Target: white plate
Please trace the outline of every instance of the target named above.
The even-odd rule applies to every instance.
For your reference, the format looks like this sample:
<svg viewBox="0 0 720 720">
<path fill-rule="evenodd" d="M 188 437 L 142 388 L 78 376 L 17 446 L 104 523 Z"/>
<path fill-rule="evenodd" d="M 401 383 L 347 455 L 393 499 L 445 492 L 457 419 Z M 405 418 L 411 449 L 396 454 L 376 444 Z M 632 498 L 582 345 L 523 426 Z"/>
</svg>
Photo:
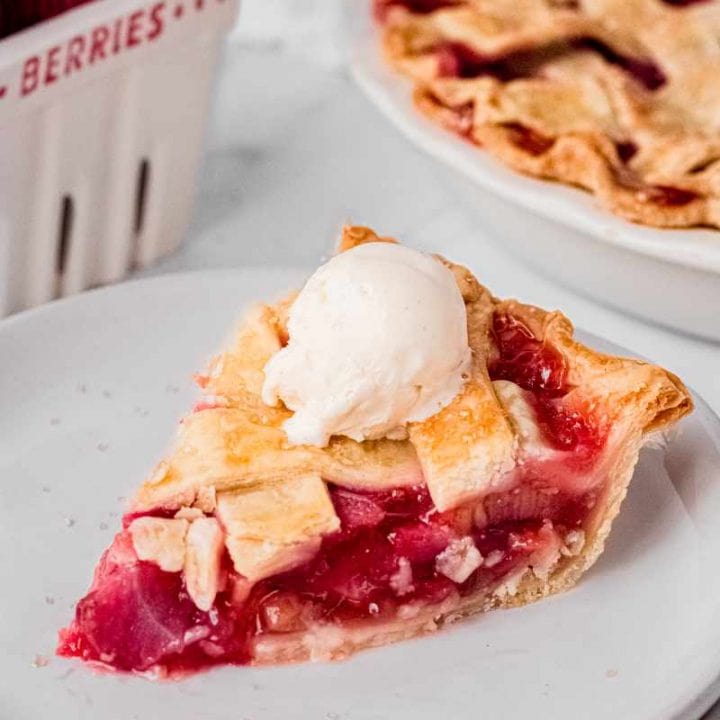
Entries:
<svg viewBox="0 0 720 720">
<path fill-rule="evenodd" d="M 353 74 L 361 88 L 376 105 L 410 140 L 446 165 L 462 174 L 454 186 L 476 212 L 479 228 L 489 228 L 512 252 L 544 273 L 578 290 L 631 313 L 681 330 L 720 340 L 720 324 L 717 319 L 717 309 L 720 305 L 720 232 L 713 230 L 663 230 L 631 224 L 600 208 L 591 195 L 565 185 L 528 178 L 502 165 L 491 156 L 432 123 L 412 107 L 411 84 L 383 62 L 378 44 L 378 32 L 370 20 L 369 2 L 359 0 L 348 4 L 345 26 Z"/>
<path fill-rule="evenodd" d="M 179 417 L 192 403 L 191 373 L 219 346 L 237 316 L 250 300 L 278 295 L 299 280 L 303 272 L 274 268 L 238 271 L 179 275 L 115 286 L 62 301 L 0 323 L 0 678 L 0 718 L 11 720 L 131 720 L 227 720 L 231 718 L 342 720 L 496 717 L 506 720 L 531 717 L 589 720 L 612 717 L 642 720 L 697 716 L 715 697 L 720 671 L 720 573 L 716 572 L 720 549 L 720 484 L 720 424 L 702 402 L 671 446 L 665 464 L 659 451 L 645 451 L 605 555 L 574 591 L 522 609 L 489 613 L 430 637 L 360 654 L 347 662 L 261 669 L 225 668 L 179 682 L 154 684 L 136 677 L 99 676 L 75 662 L 52 657 L 56 630 L 70 620 L 72 603 L 86 591 L 94 565 L 118 526 L 122 503 L 164 449 Z M 36 653 L 51 659 L 47 667 L 31 667 Z"/>
</svg>

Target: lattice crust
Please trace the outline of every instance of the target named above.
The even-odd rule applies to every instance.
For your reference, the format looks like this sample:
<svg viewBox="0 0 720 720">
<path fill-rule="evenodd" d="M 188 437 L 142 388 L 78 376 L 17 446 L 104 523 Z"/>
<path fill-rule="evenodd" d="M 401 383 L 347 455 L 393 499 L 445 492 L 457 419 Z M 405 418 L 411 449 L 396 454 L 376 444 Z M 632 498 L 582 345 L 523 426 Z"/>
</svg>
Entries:
<svg viewBox="0 0 720 720">
<path fill-rule="evenodd" d="M 595 193 L 604 206 L 630 220 L 654 226 L 685 227 L 701 225 L 720 226 L 720 30 L 720 2 L 713 1 L 681 5 L 660 0 L 582 0 L 566 2 L 547 0 L 461 0 L 454 2 L 379 0 L 375 6 L 382 25 L 383 51 L 392 65 L 415 82 L 414 100 L 418 108 L 437 123 L 464 136 L 521 172 L 578 186 Z"/>
<path fill-rule="evenodd" d="M 578 549 L 556 554 L 546 568 L 521 566 L 514 592 L 503 592 L 505 579 L 498 588 L 419 607 L 417 614 L 381 623 L 350 623 L 340 627 L 320 623 L 302 632 L 257 636 L 252 652 L 254 663 L 341 657 L 354 650 L 424 633 L 469 614 L 501 606 L 520 605 L 572 586 L 599 554 L 625 494 L 645 433 L 669 426 L 692 409 L 692 400 L 681 382 L 670 373 L 644 362 L 602 355 L 574 342 L 572 324 L 561 314 L 492 296 L 467 269 L 441 259 L 452 270 L 466 306 L 473 364 L 463 392 L 437 415 L 409 427 L 409 441 L 358 442 L 334 437 L 327 448 L 288 445 L 281 425 L 290 413 L 284 408 L 268 408 L 259 400 L 265 362 L 287 341 L 286 316 L 293 299 L 251 310 L 230 349 L 211 362 L 208 372 L 197 380 L 206 393 L 205 402 L 183 420 L 175 447 L 140 489 L 131 508 L 139 513 L 162 509 L 161 517 L 144 517 L 130 525 L 137 552 L 169 568 L 183 567 L 188 591 L 200 609 L 210 607 L 219 587 L 220 554 L 226 549 L 241 580 L 237 589 L 301 565 L 318 553 L 323 537 L 341 528 L 327 483 L 356 488 L 384 489 L 426 482 L 436 506 L 442 511 L 476 499 L 478 505 L 459 508 L 455 515 L 491 511 L 490 500 L 504 474 L 527 459 L 527 431 L 499 394 L 521 390 L 510 382 L 491 383 L 487 367 L 499 358 L 492 322 L 499 314 L 515 317 L 539 340 L 561 356 L 567 372 L 563 403 L 609 429 L 604 446 L 594 461 L 590 479 L 601 492 L 583 526 L 583 541 Z M 396 242 L 360 227 L 344 228 L 340 251 L 368 242 Z"/>
<path fill-rule="evenodd" d="M 133 502 L 133 511 L 175 510 L 194 505 L 204 512 L 216 511 L 227 532 L 226 544 L 243 569 L 258 577 L 303 558 L 317 546 L 320 536 L 338 526 L 328 495 L 316 489 L 323 481 L 354 488 L 383 489 L 426 482 L 437 507 L 443 510 L 491 493 L 501 476 L 514 466 L 519 447 L 513 423 L 497 397 L 486 368 L 497 352 L 490 328 L 494 312 L 508 313 L 522 321 L 537 337 L 563 355 L 571 389 L 564 402 L 614 428 L 600 471 L 611 478 L 604 503 L 596 512 L 591 534 L 581 557 L 564 563 L 564 582 L 571 582 L 598 554 L 629 481 L 643 434 L 671 424 L 691 410 L 691 398 L 680 381 L 670 373 L 644 362 L 601 355 L 573 341 L 571 324 L 562 314 L 492 297 L 465 268 L 449 263 L 467 307 L 469 339 L 474 354 L 470 377 L 462 393 L 436 416 L 411 426 L 409 441 L 384 440 L 360 443 L 335 437 L 327 448 L 288 445 L 281 424 L 290 414 L 285 408 L 268 408 L 259 400 L 263 365 L 284 342 L 288 302 L 253 309 L 240 329 L 236 344 L 210 364 L 209 374 L 199 379 L 213 404 L 184 418 L 175 448 L 140 489 Z M 284 541 L 276 523 L 266 538 L 267 516 L 258 520 L 259 506 L 269 497 L 268 504 L 291 508 L 297 499 L 296 512 L 281 513 L 294 518 Z M 367 228 L 345 228 L 340 249 L 345 250 L 363 242 L 384 241 Z"/>
</svg>

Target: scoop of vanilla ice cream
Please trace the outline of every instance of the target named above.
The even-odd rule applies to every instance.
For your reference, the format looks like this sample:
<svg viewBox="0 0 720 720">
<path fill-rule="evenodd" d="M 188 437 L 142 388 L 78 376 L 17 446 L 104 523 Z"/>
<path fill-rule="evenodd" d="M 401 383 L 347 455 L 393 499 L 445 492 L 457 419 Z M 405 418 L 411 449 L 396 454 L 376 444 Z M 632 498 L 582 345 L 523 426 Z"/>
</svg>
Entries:
<svg viewBox="0 0 720 720">
<path fill-rule="evenodd" d="M 331 435 L 343 435 L 359 441 L 384 437 L 401 439 L 407 436 L 406 423 L 424 420 L 449 404 L 461 389 L 471 360 L 465 305 L 451 271 L 434 257 L 397 244 L 370 242 L 333 257 L 310 277 L 290 309 L 288 323 L 289 343 L 267 362 L 262 396 L 264 403 L 275 406 L 280 399 L 295 414 L 283 424 L 290 443 L 326 446 Z"/>
</svg>

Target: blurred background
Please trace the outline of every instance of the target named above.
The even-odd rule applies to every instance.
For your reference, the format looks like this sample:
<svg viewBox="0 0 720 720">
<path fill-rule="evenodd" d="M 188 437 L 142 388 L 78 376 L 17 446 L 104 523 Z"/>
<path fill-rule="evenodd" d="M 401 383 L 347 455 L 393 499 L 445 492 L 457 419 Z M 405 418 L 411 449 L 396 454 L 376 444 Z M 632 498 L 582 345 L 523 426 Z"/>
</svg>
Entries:
<svg viewBox="0 0 720 720">
<path fill-rule="evenodd" d="M 457 176 L 404 137 L 365 96 L 351 77 L 343 18 L 349 6 L 362 0 L 243 0 L 238 22 L 212 30 L 219 58 L 217 77 L 208 79 L 209 122 L 204 131 L 197 175 L 188 173 L 188 195 L 195 195 L 195 204 L 163 203 L 178 220 L 166 235 L 176 235 L 171 247 L 153 246 L 129 259 L 125 256 L 107 278 L 118 279 L 130 268 L 132 276 L 143 277 L 173 272 L 255 265 L 314 265 L 329 252 L 343 223 L 367 224 L 421 248 L 440 252 L 473 267 L 480 279 L 499 295 L 514 296 L 547 307 L 560 307 L 580 327 L 590 329 L 672 368 L 701 391 L 717 411 L 720 407 L 719 345 L 634 318 L 630 312 L 601 305 L 533 271 L 492 237 L 477 214 L 457 192 Z M 39 173 L 28 171 L 27 192 L 16 178 L 21 161 L 0 163 L 0 183 L 8 190 L 0 203 L 26 209 L 29 191 L 38 193 Z M 184 118 L 199 100 L 181 84 L 159 79 L 157 85 L 175 93 L 168 112 Z M 215 58 L 215 44 L 191 47 L 208 28 L 198 25 L 198 30 L 179 38 L 187 55 Z M 23 32 L 2 42 L 0 63 L 28 54 Z M 209 18 L 216 5 L 198 0 L 186 12 Z M 0 219 L 0 258 L 16 252 L 9 244 Z M 136 192 L 149 182 L 141 162 L 136 173 Z M 31 231 L 54 244 L 57 228 L 45 232 L 38 226 Z M 127 222 L 150 223 L 143 213 L 141 192 L 136 215 Z M 14 153 L 21 144 L 3 131 L 5 147 Z M 4 279 L 5 291 L 19 275 L 11 272 Z M 52 208 L 50 219 L 55 226 L 62 208 Z M 37 292 L 38 299 L 49 300 L 57 291 Z M 76 141 L 83 146 L 89 137 L 83 128 Z M 106 93 L 119 94 L 122 89 L 107 84 Z M 60 23 L 73 16 L 72 12 L 56 20 Z M 192 206 L 187 224 L 183 214 Z M 15 131 L 21 139 L 27 128 Z M 88 233 L 95 239 L 105 233 Z M 0 274 L 0 299 L 4 280 Z M 223 34 L 230 33 L 223 48 Z"/>
</svg>

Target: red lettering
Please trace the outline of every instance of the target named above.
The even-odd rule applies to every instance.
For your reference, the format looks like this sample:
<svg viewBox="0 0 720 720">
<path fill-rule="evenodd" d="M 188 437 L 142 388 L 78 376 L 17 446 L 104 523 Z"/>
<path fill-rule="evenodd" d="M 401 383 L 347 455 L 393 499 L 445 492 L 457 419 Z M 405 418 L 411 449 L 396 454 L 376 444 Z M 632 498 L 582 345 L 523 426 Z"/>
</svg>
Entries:
<svg viewBox="0 0 720 720">
<path fill-rule="evenodd" d="M 150 28 L 147 35 L 147 40 L 152 41 L 161 35 L 164 29 L 164 22 L 165 2 L 157 2 L 151 9 L 149 14 L 150 20 Z"/>
<path fill-rule="evenodd" d="M 123 24 L 123 18 L 119 18 L 114 22 L 113 31 L 113 49 L 112 47 L 113 54 L 118 54 L 122 48 L 121 41 L 121 32 Z"/>
<path fill-rule="evenodd" d="M 45 75 L 45 84 L 50 85 L 57 81 L 59 76 L 58 71 L 60 63 L 60 57 L 59 57 L 61 48 L 58 46 L 53 46 L 47 53 Z"/>
<path fill-rule="evenodd" d="M 28 95 L 36 90 L 38 86 L 39 77 L 40 61 L 37 56 L 33 56 L 24 63 L 21 84 L 21 95 L 24 96 Z"/>
<path fill-rule="evenodd" d="M 69 42 L 67 52 L 64 73 L 66 76 L 71 74 L 74 71 L 78 71 L 82 70 L 82 58 L 85 47 L 85 37 L 80 35 L 79 35 L 72 38 Z"/>
<path fill-rule="evenodd" d="M 91 38 L 91 45 L 88 60 L 91 65 L 97 60 L 102 60 L 106 58 L 106 47 L 110 34 L 107 26 L 98 26 L 92 31 Z"/>
<path fill-rule="evenodd" d="M 70 38 L 64 46 L 58 45 L 50 47 L 44 55 L 34 55 L 26 59 L 22 69 L 20 88 L 20 96 L 27 96 L 38 90 L 41 85 L 53 85 L 63 76 L 68 76 L 81 72 L 86 65 L 93 65 L 108 58 L 112 54 L 119 54 L 123 49 L 137 46 L 146 41 L 152 42 L 161 36 L 166 29 L 167 15 L 169 5 L 167 0 L 157 0 L 146 9 L 137 10 L 124 17 L 118 18 L 111 24 L 95 26 L 87 35 L 76 35 Z"/>
<path fill-rule="evenodd" d="M 132 13 L 129 17 L 127 29 L 127 35 L 126 46 L 129 48 L 138 45 L 142 42 L 141 32 L 143 28 L 143 22 L 145 14 L 143 10 L 139 10 Z"/>
</svg>

